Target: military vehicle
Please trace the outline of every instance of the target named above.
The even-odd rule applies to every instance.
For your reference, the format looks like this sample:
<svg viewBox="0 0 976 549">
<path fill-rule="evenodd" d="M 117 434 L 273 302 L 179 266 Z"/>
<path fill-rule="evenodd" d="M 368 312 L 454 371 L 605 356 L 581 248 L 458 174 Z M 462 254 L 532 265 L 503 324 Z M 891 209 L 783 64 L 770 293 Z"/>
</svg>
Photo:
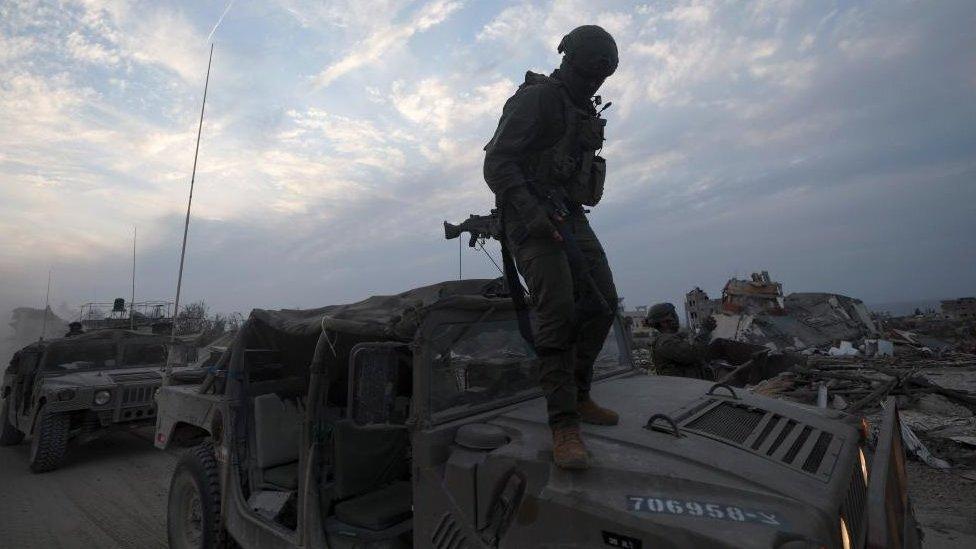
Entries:
<svg viewBox="0 0 976 549">
<path fill-rule="evenodd" d="M 58 468 L 62 462 L 70 439 L 87 442 L 113 429 L 132 428 L 153 423 L 156 411 L 153 397 L 162 380 L 161 367 L 165 364 L 167 337 L 120 330 L 101 330 L 71 337 L 38 342 L 27 346 L 15 353 L 4 374 L 0 404 L 0 445 L 7 446 L 20 443 L 26 434 L 31 436 L 30 469 L 37 474 Z"/>
<path fill-rule="evenodd" d="M 499 281 L 469 280 L 439 284 L 351 304 L 308 310 L 255 310 L 203 383 L 172 382 L 158 392 L 157 447 L 189 446 L 173 473 L 169 495 L 167 527 L 170 547 L 355 547 L 482 548 L 577 547 L 646 549 L 662 547 L 763 547 L 788 548 L 915 547 L 918 539 L 906 490 L 904 459 L 895 406 L 890 404 L 873 459 L 869 459 L 862 422 L 838 412 L 769 399 L 735 387 L 698 380 L 647 375 L 633 368 L 628 337 L 618 318 L 597 362 L 593 396 L 621 413 L 619 426 L 583 426 L 593 465 L 588 471 L 564 471 L 553 466 L 544 400 L 536 384 L 534 353 L 519 334 L 516 312 Z"/>
</svg>

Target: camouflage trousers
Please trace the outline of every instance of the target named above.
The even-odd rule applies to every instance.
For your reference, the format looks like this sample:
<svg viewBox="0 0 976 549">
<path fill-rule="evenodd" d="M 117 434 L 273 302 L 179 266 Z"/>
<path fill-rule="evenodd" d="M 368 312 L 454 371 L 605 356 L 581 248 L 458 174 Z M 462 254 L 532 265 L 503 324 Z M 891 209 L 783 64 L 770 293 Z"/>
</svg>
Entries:
<svg viewBox="0 0 976 549">
<path fill-rule="evenodd" d="M 512 255 L 534 301 L 535 321 L 532 326 L 536 350 L 540 360 L 539 382 L 546 396 L 550 426 L 574 426 L 580 421 L 576 403 L 589 397 L 594 362 L 601 350 L 612 325 L 614 313 L 578 307 L 577 303 L 591 290 L 580 281 L 575 280 L 562 244 L 550 238 L 527 238 L 520 242 L 514 242 L 511 236 L 517 222 L 517 213 L 509 207 L 505 209 L 507 237 Z M 608 262 L 601 244 L 584 215 L 580 213 L 570 216 L 563 225 L 573 236 L 591 268 L 590 273 L 606 303 L 616 309 L 617 294 Z"/>
</svg>

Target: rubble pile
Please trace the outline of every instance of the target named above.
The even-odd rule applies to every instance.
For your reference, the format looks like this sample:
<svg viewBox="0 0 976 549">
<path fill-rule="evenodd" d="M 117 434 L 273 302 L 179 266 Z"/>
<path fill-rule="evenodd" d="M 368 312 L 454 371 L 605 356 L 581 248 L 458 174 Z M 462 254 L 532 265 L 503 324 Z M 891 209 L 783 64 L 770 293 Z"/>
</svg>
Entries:
<svg viewBox="0 0 976 549">
<path fill-rule="evenodd" d="M 926 314 L 901 317 L 885 318 L 881 321 L 884 331 L 897 343 L 905 347 L 920 350 L 927 348 L 929 352 L 937 353 L 949 350 L 976 354 L 976 320 L 965 320 L 950 318 L 935 314 Z"/>
<path fill-rule="evenodd" d="M 758 383 L 751 389 L 757 393 L 812 405 L 819 405 L 867 417 L 872 424 L 878 424 L 882 403 L 888 396 L 895 396 L 900 407 L 905 439 L 911 441 L 917 434 L 918 444 L 908 443 L 909 450 L 928 464 L 941 469 L 957 465 L 973 467 L 976 463 L 976 355 L 947 351 L 940 356 L 907 353 L 889 357 L 826 356 L 808 356 L 806 364 Z"/>
<path fill-rule="evenodd" d="M 840 341 L 862 342 L 866 339 L 878 337 L 879 331 L 866 306 L 859 300 L 838 294 L 820 293 L 794 293 L 786 296 L 784 310 L 780 312 L 758 311 L 736 313 L 718 312 L 713 315 L 717 323 L 713 337 L 764 345 L 773 350 L 804 350 L 828 352 L 829 348 Z"/>
</svg>

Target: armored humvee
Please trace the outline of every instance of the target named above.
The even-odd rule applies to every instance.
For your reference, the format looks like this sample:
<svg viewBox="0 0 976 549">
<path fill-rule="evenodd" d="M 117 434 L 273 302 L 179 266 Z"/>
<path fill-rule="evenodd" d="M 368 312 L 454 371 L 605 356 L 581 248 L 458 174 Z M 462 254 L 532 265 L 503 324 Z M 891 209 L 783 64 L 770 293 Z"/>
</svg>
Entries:
<svg viewBox="0 0 976 549">
<path fill-rule="evenodd" d="M 353 547 L 484 548 L 575 547 L 647 549 L 662 547 L 764 547 L 787 548 L 914 547 L 918 540 L 907 496 L 897 410 L 891 404 L 873 460 L 868 456 L 861 422 L 837 412 L 802 406 L 703 381 L 646 375 L 633 369 L 628 337 L 617 320 L 597 362 L 593 396 L 621 413 L 619 426 L 583 428 L 593 459 L 592 469 L 575 473 L 554 467 L 544 401 L 536 385 L 534 353 L 519 335 L 516 313 L 498 281 L 468 280 L 440 284 L 351 304 L 310 310 L 255 311 L 201 384 L 172 382 L 158 392 L 157 447 L 190 446 L 174 471 L 169 494 L 167 531 L 171 548 L 216 547 L 236 543 L 244 547 Z"/>
<path fill-rule="evenodd" d="M 15 353 L 4 373 L 0 404 L 0 446 L 19 444 L 27 434 L 31 436 L 30 469 L 34 472 L 44 472 L 58 468 L 66 452 L 69 439 L 76 437 L 84 443 L 110 430 L 152 424 L 156 409 L 153 397 L 162 380 L 161 367 L 165 364 L 167 337 L 120 330 L 101 330 L 71 337 L 38 342 L 27 346 Z"/>
</svg>

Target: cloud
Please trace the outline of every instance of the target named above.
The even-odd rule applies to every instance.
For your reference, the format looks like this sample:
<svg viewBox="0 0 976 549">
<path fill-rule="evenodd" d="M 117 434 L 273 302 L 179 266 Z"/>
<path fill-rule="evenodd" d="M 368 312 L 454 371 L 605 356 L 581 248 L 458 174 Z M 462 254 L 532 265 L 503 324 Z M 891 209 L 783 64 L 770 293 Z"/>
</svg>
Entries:
<svg viewBox="0 0 976 549">
<path fill-rule="evenodd" d="M 536 23 L 544 17 L 544 11 L 535 5 L 529 4 L 519 4 L 504 9 L 483 27 L 475 38 L 480 42 L 498 40 L 503 40 L 513 43 L 522 43 L 536 31 Z"/>
<path fill-rule="evenodd" d="M 79 60 L 91 62 L 97 64 L 114 65 L 118 63 L 120 59 L 118 52 L 111 50 L 99 43 L 90 41 L 83 35 L 76 31 L 69 34 L 66 43 L 66 45 L 72 57 Z"/>
<path fill-rule="evenodd" d="M 190 22 L 181 11 L 171 9 L 154 2 L 140 2 L 77 0 L 67 0 L 61 9 L 53 9 L 50 2 L 41 2 L 29 8 L 23 7 L 18 11 L 12 25 L 17 29 L 42 28 L 47 40 L 64 48 L 71 58 L 93 64 L 111 67 L 124 62 L 128 70 L 155 70 L 165 77 L 175 76 L 185 82 L 201 82 L 206 66 L 206 30 Z"/>
<path fill-rule="evenodd" d="M 338 78 L 361 67 L 376 63 L 389 51 L 401 47 L 415 34 L 426 30 L 443 22 L 463 5 L 460 1 L 436 0 L 423 6 L 404 24 L 394 24 L 378 29 L 372 34 L 352 47 L 349 52 L 320 72 L 313 80 L 318 87 L 326 87 Z"/>
<path fill-rule="evenodd" d="M 445 79 L 439 78 L 424 79 L 412 87 L 403 81 L 394 82 L 390 98 L 397 111 L 411 122 L 442 133 L 490 114 L 497 116 L 504 102 L 514 91 L 517 86 L 509 79 L 501 79 L 463 91 L 457 89 Z M 459 75 L 452 79 L 454 84 L 463 81 Z"/>
<path fill-rule="evenodd" d="M 617 37 L 622 64 L 600 92 L 608 101 L 608 191 L 590 217 L 613 264 L 618 287 L 631 305 L 680 297 L 691 286 L 718 287 L 727 275 L 765 267 L 794 290 L 840 290 L 866 299 L 973 292 L 976 261 L 966 236 L 973 234 L 976 143 L 965 121 L 974 119 L 976 49 L 965 2 L 885 4 L 871 0 L 834 6 L 801 3 L 680 1 L 661 3 L 558 1 L 503 3 L 385 1 L 310 3 L 279 0 L 273 3 L 237 3 L 221 25 L 198 166 L 185 290 L 189 299 L 205 298 L 220 310 L 319 305 L 456 277 L 457 244 L 444 241 L 439 222 L 489 210 L 494 202 L 481 178 L 482 147 L 491 135 L 503 104 L 527 70 L 547 71 L 560 62 L 554 45 L 579 23 L 601 23 Z M 132 224 L 140 225 L 140 293 L 155 298 L 172 294 L 206 60 L 205 38 L 226 3 L 91 2 L 0 3 L 0 170 L 0 298 L 38 295 L 37 275 L 55 265 L 58 295 L 69 302 L 112 297 L 126 285 Z M 462 250 L 464 276 L 494 276 L 494 269 L 480 251 Z"/>
</svg>

